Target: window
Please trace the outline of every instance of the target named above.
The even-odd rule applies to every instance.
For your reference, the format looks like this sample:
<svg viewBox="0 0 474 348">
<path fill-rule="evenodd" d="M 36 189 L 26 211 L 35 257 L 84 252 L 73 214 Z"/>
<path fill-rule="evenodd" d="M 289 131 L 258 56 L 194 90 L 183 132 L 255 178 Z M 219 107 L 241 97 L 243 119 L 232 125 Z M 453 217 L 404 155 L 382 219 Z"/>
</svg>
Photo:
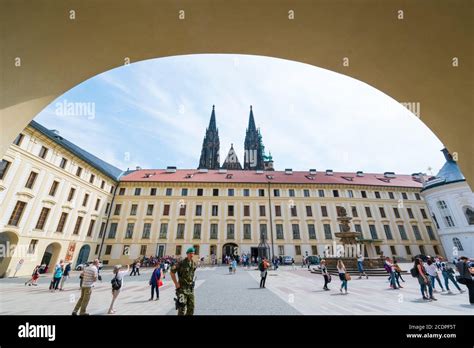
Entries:
<svg viewBox="0 0 474 348">
<path fill-rule="evenodd" d="M 415 236 L 415 239 L 418 240 L 422 240 L 421 234 L 417 225 L 412 225 L 413 232 Z"/>
<path fill-rule="evenodd" d="M 284 237 L 283 224 L 276 224 L 276 239 L 284 239 Z"/>
<path fill-rule="evenodd" d="M 388 240 L 392 240 L 393 238 L 391 230 L 389 225 L 383 225 L 385 234 L 387 239 Z"/>
<path fill-rule="evenodd" d="M 144 223 L 142 234 L 142 239 L 148 239 L 150 238 L 151 228 L 151 223 Z"/>
<path fill-rule="evenodd" d="M 219 196 L 219 189 L 213 189 L 213 196 Z"/>
<path fill-rule="evenodd" d="M 114 215 L 120 215 L 121 207 L 123 205 L 119 204 L 116 204 L 115 208 Z"/>
<path fill-rule="evenodd" d="M 181 192 L 181 196 L 188 196 L 188 189 L 186 188 L 182 188 Z"/>
<path fill-rule="evenodd" d="M 267 240 L 268 235 L 267 234 L 267 225 L 265 224 L 260 224 L 260 240 L 263 239 L 263 240 Z"/>
<path fill-rule="evenodd" d="M 266 216 L 265 210 L 265 206 L 264 205 L 260 205 L 259 208 L 260 216 Z"/>
<path fill-rule="evenodd" d="M 386 218 L 386 216 L 385 211 L 383 207 L 379 207 L 379 211 L 381 216 L 381 218 Z"/>
<path fill-rule="evenodd" d="M 99 199 L 96 200 L 95 211 L 98 211 L 99 209 L 100 204 L 101 200 Z"/>
<path fill-rule="evenodd" d="M 250 190 L 248 189 L 243 189 L 243 196 L 247 197 L 250 196 Z"/>
<path fill-rule="evenodd" d="M 28 249 L 28 254 L 34 254 L 36 249 L 37 243 L 38 245 L 38 240 L 36 239 L 32 239 L 30 242 Z"/>
<path fill-rule="evenodd" d="M 362 236 L 362 229 L 360 224 L 355 224 L 354 227 L 356 232 L 361 233 L 361 238 Z"/>
<path fill-rule="evenodd" d="M 195 255 L 199 255 L 200 247 L 199 245 L 193 245 L 193 247 L 195 250 Z"/>
<path fill-rule="evenodd" d="M 381 197 L 380 192 L 376 191 L 373 193 L 375 194 L 375 198 L 380 199 Z"/>
<path fill-rule="evenodd" d="M 297 255 L 301 255 L 301 246 L 297 245 L 295 245 L 295 254 Z"/>
<path fill-rule="evenodd" d="M 449 209 L 445 201 L 438 201 L 437 204 L 443 218 L 444 224 L 445 222 L 446 227 L 454 227 L 455 225 L 453 220 Z"/>
<path fill-rule="evenodd" d="M 94 255 L 97 255 L 99 250 L 100 244 L 97 244 L 96 247 Z"/>
<path fill-rule="evenodd" d="M 197 191 L 197 196 L 203 196 L 203 188 L 198 188 Z"/>
<path fill-rule="evenodd" d="M 344 208 L 341 206 L 336 206 L 336 213 L 338 217 L 342 217 L 343 216 L 343 212 Z"/>
<path fill-rule="evenodd" d="M 398 219 L 400 218 L 400 216 L 398 208 L 394 207 L 393 209 L 395 217 Z"/>
<path fill-rule="evenodd" d="M 172 196 L 172 188 L 167 188 L 166 191 L 166 196 Z"/>
<path fill-rule="evenodd" d="M 249 224 L 245 224 L 243 225 L 244 235 L 244 239 L 249 239 L 250 241 L 251 237 L 251 225 Z"/>
<path fill-rule="evenodd" d="M 284 247 L 283 245 L 279 245 L 278 248 L 279 255 L 284 255 Z"/>
<path fill-rule="evenodd" d="M 264 197 L 265 195 L 265 191 L 266 190 L 262 189 L 257 190 L 259 191 L 259 195 L 260 197 Z"/>
<path fill-rule="evenodd" d="M 82 171 L 82 167 L 78 167 L 76 171 L 76 176 L 81 177 Z"/>
<path fill-rule="evenodd" d="M 407 255 L 411 255 L 411 250 L 409 246 L 405 246 L 405 250 Z"/>
<path fill-rule="evenodd" d="M 403 225 L 397 225 L 398 227 L 398 231 L 399 229 L 400 236 L 402 240 L 408 240 L 408 235 L 407 237 L 406 231 Z"/>
<path fill-rule="evenodd" d="M 300 235 L 299 224 L 292 224 L 293 239 L 300 239 Z"/>
<path fill-rule="evenodd" d="M 85 194 L 83 201 L 82 206 L 86 207 L 87 203 L 88 203 L 89 195 L 90 194 Z"/>
<path fill-rule="evenodd" d="M 361 191 L 361 197 L 363 198 L 367 198 L 367 194 L 366 191 Z"/>
<path fill-rule="evenodd" d="M 146 255 L 147 247 L 147 245 L 141 245 L 140 250 L 140 255 L 142 256 Z"/>
<path fill-rule="evenodd" d="M 106 222 L 102 222 L 100 229 L 98 238 L 102 238 L 104 234 L 106 226 Z"/>
<path fill-rule="evenodd" d="M 311 251 L 313 255 L 317 255 L 318 253 L 317 247 L 316 245 L 312 245 L 311 247 Z"/>
<path fill-rule="evenodd" d="M 136 196 L 140 196 L 141 194 L 141 188 L 135 188 L 134 195 Z"/>
<path fill-rule="evenodd" d="M 339 197 L 339 191 L 337 190 L 332 190 L 333 194 L 333 197 Z"/>
<path fill-rule="evenodd" d="M 351 209 L 353 218 L 354 217 L 358 217 L 358 214 L 356 206 L 352 206 Z"/>
<path fill-rule="evenodd" d="M 39 153 L 39 157 L 43 159 L 45 159 L 46 156 L 48 152 L 48 149 L 46 147 L 42 146 Z"/>
<path fill-rule="evenodd" d="M 407 213 L 408 211 L 409 218 L 414 219 L 414 215 L 412 210 L 411 208 L 407 208 Z"/>
<path fill-rule="evenodd" d="M 394 194 L 393 192 L 388 192 L 389 198 L 391 199 L 395 199 Z"/>
<path fill-rule="evenodd" d="M 95 179 L 95 175 L 93 174 L 91 174 L 89 182 L 92 184 L 93 184 Z"/>
<path fill-rule="evenodd" d="M 68 213 L 62 212 L 62 213 L 59 220 L 58 225 L 56 229 L 56 232 L 62 233 L 68 217 Z"/>
<path fill-rule="evenodd" d="M 82 225 L 83 217 L 79 216 L 79 218 L 78 216 L 76 222 L 73 232 L 74 235 L 78 235 L 79 234 L 81 225 Z"/>
<path fill-rule="evenodd" d="M 35 228 L 39 230 L 43 230 L 48 216 L 50 212 L 50 209 L 45 207 L 42 208 L 42 209 L 39 217 Z"/>
<path fill-rule="evenodd" d="M 153 204 L 148 204 L 147 206 L 147 210 L 146 214 L 147 216 L 151 216 L 153 214 L 154 206 Z"/>
<path fill-rule="evenodd" d="M 281 211 L 281 207 L 280 205 L 276 205 L 275 208 L 275 215 L 279 217 L 282 216 Z"/>
<path fill-rule="evenodd" d="M 218 216 L 218 205 L 212 205 L 212 216 Z"/>
<path fill-rule="evenodd" d="M 163 208 L 163 214 L 164 216 L 168 216 L 170 212 L 170 206 L 169 204 L 165 204 Z"/>
<path fill-rule="evenodd" d="M 426 227 L 427 232 L 430 239 L 431 240 L 436 240 L 436 238 L 433 231 L 432 227 L 428 225 L 424 226 Z"/>
<path fill-rule="evenodd" d="M 108 214 L 110 208 L 110 204 L 112 204 L 108 202 L 106 205 L 105 214 Z"/>
<path fill-rule="evenodd" d="M 366 214 L 367 218 L 372 218 L 371 210 L 370 207 L 365 207 Z"/>
<path fill-rule="evenodd" d="M 117 232 L 118 223 L 114 222 L 113 221 L 110 225 L 109 234 L 107 237 L 107 238 L 112 239 L 114 239 Z"/>
<path fill-rule="evenodd" d="M 130 214 L 131 216 L 135 216 L 137 214 L 137 210 L 138 206 L 137 204 L 132 204 Z"/>
<path fill-rule="evenodd" d="M 113 245 L 106 245 L 105 254 L 105 255 L 109 255 L 111 254 L 112 246 Z"/>
<path fill-rule="evenodd" d="M 31 189 L 32 189 L 35 182 L 38 174 L 35 172 L 31 172 L 25 185 L 26 188 Z"/>
<path fill-rule="evenodd" d="M 211 224 L 210 227 L 210 239 L 217 239 L 218 237 L 218 224 Z"/>
<path fill-rule="evenodd" d="M 453 244 L 455 248 L 457 248 L 458 251 L 464 251 L 461 241 L 458 238 L 454 237 L 453 240 Z"/>
<path fill-rule="evenodd" d="M 155 188 L 151 188 L 150 192 L 150 196 L 156 196 L 157 192 L 157 189 Z"/>
<path fill-rule="evenodd" d="M 180 206 L 179 215 L 181 216 L 185 216 L 186 214 L 186 204 L 185 206 L 184 204 Z"/>
<path fill-rule="evenodd" d="M 463 205 L 462 210 L 469 225 L 474 225 L 474 208 L 471 206 L 464 206 Z"/>
<path fill-rule="evenodd" d="M 244 216 L 248 217 L 249 215 L 250 217 L 250 206 L 248 205 L 244 205 Z"/>
<path fill-rule="evenodd" d="M 0 164 L 0 180 L 3 180 L 6 176 L 6 174 L 11 164 L 12 163 L 6 160 L 2 160 L 2 162 Z"/>
<path fill-rule="evenodd" d="M 278 189 L 274 189 L 274 197 L 280 197 L 280 190 Z"/>
<path fill-rule="evenodd" d="M 402 198 L 405 200 L 409 199 L 408 198 L 407 193 L 403 192 L 402 193 Z"/>
<path fill-rule="evenodd" d="M 396 251 L 395 246 L 390 246 L 390 248 L 392 256 L 395 255 L 396 255 Z"/>
<path fill-rule="evenodd" d="M 304 192 L 304 197 L 310 197 L 310 191 L 307 189 L 306 189 L 302 192 Z"/>
<path fill-rule="evenodd" d="M 234 196 L 234 189 L 228 189 L 228 196 Z"/>
<path fill-rule="evenodd" d="M 133 237 L 134 225 L 136 224 L 132 223 L 128 223 L 127 225 L 125 237 L 127 239 L 131 239 Z"/>
<path fill-rule="evenodd" d="M 202 214 L 202 205 L 196 205 L 195 210 L 195 216 L 201 216 Z"/>
<path fill-rule="evenodd" d="M 182 251 L 182 247 L 181 245 L 177 245 L 176 247 L 175 254 L 176 256 L 180 256 Z"/>
<path fill-rule="evenodd" d="M 14 208 L 8 223 L 8 225 L 13 226 L 18 226 L 27 203 L 22 201 L 17 201 L 17 202 Z"/>
<path fill-rule="evenodd" d="M 196 223 L 195 225 L 194 223 L 193 238 L 194 239 L 200 239 L 201 237 L 201 225 L 200 223 Z"/>
<path fill-rule="evenodd" d="M 324 224 L 323 227 L 324 227 L 324 231 L 325 239 L 332 239 L 332 235 L 331 228 L 330 224 Z"/>
<path fill-rule="evenodd" d="M 105 185 L 105 181 L 103 180 L 102 179 L 101 185 L 101 189 L 104 189 Z"/>
<path fill-rule="evenodd" d="M 306 206 L 306 215 L 309 217 L 313 216 L 312 211 L 312 207 L 310 206 Z"/>
<path fill-rule="evenodd" d="M 439 250 L 437 245 L 434 245 L 433 248 L 436 255 L 440 254 L 439 253 Z"/>
<path fill-rule="evenodd" d="M 91 220 L 89 226 L 87 234 L 87 237 L 91 237 L 92 235 L 93 229 L 95 224 L 95 220 Z"/>
<path fill-rule="evenodd" d="M 228 208 L 228 216 L 234 216 L 234 207 L 233 205 L 229 205 Z"/>
<path fill-rule="evenodd" d="M 293 189 L 289 189 L 289 196 L 291 197 L 295 197 L 295 190 Z"/>
<path fill-rule="evenodd" d="M 424 246 L 420 245 L 419 247 L 420 251 L 421 254 L 426 255 Z"/>
<path fill-rule="evenodd" d="M 234 239 L 235 225 L 233 224 L 227 224 L 227 239 Z"/>
<path fill-rule="evenodd" d="M 297 215 L 297 209 L 295 205 L 292 205 L 291 208 L 291 215 L 292 217 L 296 217 Z"/>
<path fill-rule="evenodd" d="M 415 199 L 417 200 L 421 200 L 420 194 L 419 193 L 415 193 Z"/>
<path fill-rule="evenodd" d="M 377 231 L 376 230 L 376 226 L 372 224 L 369 224 L 369 228 L 371 236 L 372 239 L 374 240 L 378 239 Z"/>
<path fill-rule="evenodd" d="M 56 193 L 59 183 L 58 181 L 54 181 L 52 184 L 51 189 L 50 187 L 49 195 L 54 197 Z"/>
<path fill-rule="evenodd" d="M 130 245 L 125 245 L 123 246 L 122 255 L 129 255 L 130 247 Z"/>
<path fill-rule="evenodd" d="M 168 224 L 166 223 L 161 223 L 159 237 L 159 239 L 165 239 L 167 238 Z"/>
<path fill-rule="evenodd" d="M 120 197 L 121 196 L 125 195 L 125 190 L 127 189 L 123 188 L 120 188 L 119 193 Z"/>
<path fill-rule="evenodd" d="M 320 189 L 319 188 L 318 193 L 319 197 L 325 197 L 324 190 Z"/>
<path fill-rule="evenodd" d="M 420 207 L 420 212 L 423 218 L 423 219 L 427 219 L 427 215 L 425 209 L 421 208 Z"/>
<path fill-rule="evenodd" d="M 13 143 L 18 146 L 20 146 L 24 137 L 24 135 L 20 133 L 16 138 Z"/>
<path fill-rule="evenodd" d="M 110 188 L 110 193 L 113 194 L 115 194 L 114 189 L 115 191 L 115 188 L 112 184 Z"/>
<path fill-rule="evenodd" d="M 349 198 L 353 198 L 354 196 L 353 190 L 348 190 L 348 196 Z"/>
<path fill-rule="evenodd" d="M 308 231 L 309 239 L 316 239 L 316 235 L 315 226 L 314 224 L 308 224 Z"/>
<path fill-rule="evenodd" d="M 328 216 L 327 207 L 325 206 L 321 206 L 321 213 L 323 217 L 327 217 Z"/>
</svg>

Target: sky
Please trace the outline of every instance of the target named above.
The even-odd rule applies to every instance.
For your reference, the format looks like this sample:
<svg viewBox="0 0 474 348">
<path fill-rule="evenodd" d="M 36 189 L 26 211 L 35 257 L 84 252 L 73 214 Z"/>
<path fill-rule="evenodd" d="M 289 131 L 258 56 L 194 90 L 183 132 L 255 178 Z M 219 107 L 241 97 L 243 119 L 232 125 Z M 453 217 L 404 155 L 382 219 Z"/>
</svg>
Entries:
<svg viewBox="0 0 474 348">
<path fill-rule="evenodd" d="M 50 129 L 56 129 L 63 137 L 122 170 L 139 166 L 143 168 L 165 168 L 172 165 L 181 168 L 197 168 L 206 128 L 214 104 L 220 139 L 220 158 L 223 163 L 232 142 L 239 160 L 243 164 L 243 145 L 251 104 L 253 108 L 256 125 L 260 128 L 266 152 L 271 152 L 276 170 L 306 170 L 313 168 L 319 170 L 381 172 L 391 171 L 402 174 L 421 172 L 435 175 L 445 161 L 440 151 L 444 146 L 430 129 L 402 105 L 384 93 L 363 82 L 344 75 L 303 63 L 262 56 L 219 54 L 199 54 L 152 59 L 125 65 L 103 73 L 81 83 L 58 98 L 36 116 L 35 120 Z M 87 105 L 82 103 L 87 103 L 89 112 L 77 109 L 73 111 L 64 107 Z"/>
</svg>

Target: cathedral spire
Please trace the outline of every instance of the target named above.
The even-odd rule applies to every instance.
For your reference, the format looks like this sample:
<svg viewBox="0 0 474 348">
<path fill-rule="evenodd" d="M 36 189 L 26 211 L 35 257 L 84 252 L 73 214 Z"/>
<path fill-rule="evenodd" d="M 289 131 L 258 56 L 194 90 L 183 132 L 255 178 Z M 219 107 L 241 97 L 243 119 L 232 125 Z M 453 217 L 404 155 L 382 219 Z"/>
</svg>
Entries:
<svg viewBox="0 0 474 348">
<path fill-rule="evenodd" d="M 244 154 L 244 170 L 264 170 L 264 162 L 262 148 L 261 136 L 259 132 L 256 127 L 253 113 L 252 106 L 250 106 L 250 111 L 248 127 L 246 133 L 244 144 L 245 153 Z"/>
<path fill-rule="evenodd" d="M 208 169 L 219 169 L 220 167 L 219 150 L 220 144 L 217 126 L 216 123 L 215 106 L 213 105 L 209 126 L 206 130 L 206 133 L 204 138 L 203 143 L 199 165 L 199 169 L 203 168 Z"/>
<path fill-rule="evenodd" d="M 215 109 L 215 105 L 212 106 L 212 111 L 210 120 L 208 130 L 218 131 L 217 130 L 216 122 Z"/>
<path fill-rule="evenodd" d="M 248 127 L 247 131 L 251 131 L 252 132 L 256 130 L 256 127 L 253 113 L 252 106 L 251 104 L 250 106 L 250 111 L 249 118 Z"/>
</svg>

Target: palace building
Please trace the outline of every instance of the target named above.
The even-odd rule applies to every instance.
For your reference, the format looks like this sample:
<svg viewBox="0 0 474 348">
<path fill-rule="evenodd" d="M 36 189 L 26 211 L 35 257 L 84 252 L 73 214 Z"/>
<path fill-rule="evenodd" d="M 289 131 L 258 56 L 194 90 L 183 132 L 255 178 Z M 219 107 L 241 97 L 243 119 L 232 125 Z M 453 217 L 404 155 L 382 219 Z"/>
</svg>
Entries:
<svg viewBox="0 0 474 348">
<path fill-rule="evenodd" d="M 256 254 L 259 246 L 265 245 L 275 255 L 290 255 L 298 262 L 305 255 L 323 254 L 326 246 L 338 241 L 334 234 L 341 230 L 337 219 L 343 207 L 351 218 L 351 230 L 363 233 L 360 240 L 368 257 L 384 255 L 406 260 L 417 254 L 444 254 L 438 236 L 436 226 L 421 195 L 424 177 L 420 174 L 404 175 L 392 173 L 334 172 L 330 170 L 274 170 L 271 156 L 265 156 L 262 140 L 251 109 L 245 142 L 244 164 L 240 164 L 232 145 L 224 163 L 220 165 L 218 132 L 214 106 L 210 123 L 206 131 L 198 169 L 178 169 L 174 166 L 163 169 L 140 169 L 123 171 L 108 164 L 61 137 L 57 131 L 47 129 L 34 121 L 20 134 L 4 155 L 0 167 L 0 244 L 6 252 L 0 260 L 0 276 L 29 275 L 37 264 L 53 265 L 60 259 L 77 264 L 99 257 L 106 264 L 128 264 L 141 256 L 166 255 L 184 256 L 187 247 L 194 246 L 199 256 L 209 262 L 212 254 L 219 260 L 232 252 Z"/>
</svg>

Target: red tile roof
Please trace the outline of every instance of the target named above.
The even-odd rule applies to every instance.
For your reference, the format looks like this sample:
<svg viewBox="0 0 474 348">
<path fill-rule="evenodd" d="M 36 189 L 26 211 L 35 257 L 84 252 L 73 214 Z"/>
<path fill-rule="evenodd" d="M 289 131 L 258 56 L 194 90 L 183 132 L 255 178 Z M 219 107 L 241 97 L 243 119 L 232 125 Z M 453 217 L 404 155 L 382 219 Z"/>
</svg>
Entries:
<svg viewBox="0 0 474 348">
<path fill-rule="evenodd" d="M 168 172 L 164 169 L 142 169 L 126 173 L 119 180 L 123 182 L 157 182 L 184 183 L 188 182 L 195 183 L 252 183 L 263 184 L 269 182 L 277 184 L 342 184 L 393 187 L 422 188 L 422 182 L 411 175 L 396 174 L 391 178 L 379 173 L 364 173 L 363 176 L 357 176 L 357 174 L 352 172 L 335 172 L 331 175 L 318 171 L 315 175 L 311 175 L 309 171 L 293 171 L 292 174 L 286 174 L 285 171 L 265 171 L 259 174 L 255 171 L 239 170 L 229 170 L 223 173 L 213 169 L 203 173 L 195 169 L 179 169 L 174 172 Z"/>
</svg>

